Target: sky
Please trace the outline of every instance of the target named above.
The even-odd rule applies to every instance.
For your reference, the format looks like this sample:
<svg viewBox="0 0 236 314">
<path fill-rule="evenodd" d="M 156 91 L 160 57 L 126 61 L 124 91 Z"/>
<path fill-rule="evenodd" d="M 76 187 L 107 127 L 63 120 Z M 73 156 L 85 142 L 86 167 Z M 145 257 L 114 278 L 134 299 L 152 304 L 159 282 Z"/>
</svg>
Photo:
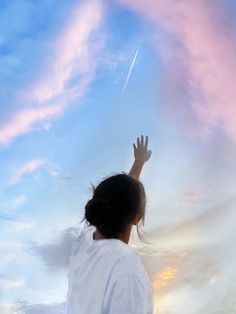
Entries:
<svg viewBox="0 0 236 314">
<path fill-rule="evenodd" d="M 85 204 L 91 196 L 91 184 L 98 184 L 102 178 L 123 171 L 128 172 L 133 162 L 133 144 L 141 134 L 148 135 L 152 155 L 140 176 L 147 193 L 147 213 L 143 230 L 150 244 L 141 243 L 133 229 L 130 244 L 139 253 L 153 283 L 155 298 L 155 314 L 236 314 L 236 249 L 235 239 L 236 207 L 236 71 L 236 39 L 236 5 L 234 0 L 181 0 L 60 0 L 16 0 L 12 1 L 0 0 L 0 177 L 0 313 L 5 314 L 54 314 L 63 312 L 68 285 L 68 258 L 73 238 L 80 226 Z"/>
</svg>

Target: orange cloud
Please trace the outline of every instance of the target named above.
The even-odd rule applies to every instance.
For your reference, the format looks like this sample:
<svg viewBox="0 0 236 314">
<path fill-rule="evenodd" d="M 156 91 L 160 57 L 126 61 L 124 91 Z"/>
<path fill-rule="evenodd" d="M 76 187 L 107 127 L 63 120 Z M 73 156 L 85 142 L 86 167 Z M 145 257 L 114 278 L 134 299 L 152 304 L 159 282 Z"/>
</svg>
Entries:
<svg viewBox="0 0 236 314">
<path fill-rule="evenodd" d="M 166 266 L 156 277 L 154 281 L 154 288 L 155 294 L 158 293 L 158 292 L 162 287 L 167 285 L 177 277 L 178 273 L 178 267 Z"/>
</svg>

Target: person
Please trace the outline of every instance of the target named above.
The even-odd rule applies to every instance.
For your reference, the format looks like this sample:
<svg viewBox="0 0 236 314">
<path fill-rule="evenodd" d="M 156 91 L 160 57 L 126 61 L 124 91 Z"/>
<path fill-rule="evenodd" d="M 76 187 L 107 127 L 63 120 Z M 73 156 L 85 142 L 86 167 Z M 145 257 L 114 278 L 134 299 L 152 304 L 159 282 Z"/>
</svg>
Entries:
<svg viewBox="0 0 236 314">
<path fill-rule="evenodd" d="M 139 238 L 143 240 L 139 227 L 140 223 L 144 223 L 146 202 L 145 189 L 139 178 L 144 165 L 149 159 L 152 153 L 148 148 L 148 137 L 142 135 L 133 146 L 135 160 L 128 175 L 124 172 L 111 176 L 103 180 L 95 189 L 93 185 L 93 194 L 91 199 L 86 203 L 83 221 L 87 223 L 74 240 L 69 261 L 69 281 L 66 306 L 66 314 L 153 314 L 153 286 L 139 255 L 132 247 L 128 245 L 132 228 L 136 224 Z"/>
</svg>

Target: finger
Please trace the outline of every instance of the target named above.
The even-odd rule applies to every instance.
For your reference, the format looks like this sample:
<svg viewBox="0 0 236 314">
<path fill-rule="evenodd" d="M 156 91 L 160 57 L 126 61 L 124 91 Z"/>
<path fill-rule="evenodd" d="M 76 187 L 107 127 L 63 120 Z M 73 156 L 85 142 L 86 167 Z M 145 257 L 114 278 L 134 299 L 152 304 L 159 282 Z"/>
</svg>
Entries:
<svg viewBox="0 0 236 314">
<path fill-rule="evenodd" d="M 145 141 L 145 147 L 147 150 L 148 144 L 148 136 L 146 136 Z"/>
<path fill-rule="evenodd" d="M 137 141 L 137 148 L 141 147 L 140 146 L 140 140 L 138 136 Z"/>
<path fill-rule="evenodd" d="M 133 144 L 134 151 L 138 150 L 137 149 L 136 145 L 133 143 Z"/>
<path fill-rule="evenodd" d="M 142 134 L 141 136 L 141 144 L 143 147 L 144 143 L 144 138 Z"/>
<path fill-rule="evenodd" d="M 150 159 L 152 152 L 153 151 L 149 150 L 148 155 L 148 161 Z"/>
</svg>

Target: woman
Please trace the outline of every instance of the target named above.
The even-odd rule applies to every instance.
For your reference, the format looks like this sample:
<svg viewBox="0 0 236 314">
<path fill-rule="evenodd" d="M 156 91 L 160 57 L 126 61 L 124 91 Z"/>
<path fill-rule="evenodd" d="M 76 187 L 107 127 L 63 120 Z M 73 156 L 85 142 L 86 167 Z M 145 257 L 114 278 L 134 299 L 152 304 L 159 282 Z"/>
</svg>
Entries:
<svg viewBox="0 0 236 314">
<path fill-rule="evenodd" d="M 67 314 L 153 314 L 153 295 L 152 285 L 139 256 L 128 244 L 131 232 L 132 226 L 136 225 L 139 237 L 142 239 L 138 226 L 140 222 L 144 223 L 146 199 L 144 187 L 139 179 L 142 168 L 145 163 L 151 156 L 151 152 L 148 148 L 148 138 L 146 135 L 145 142 L 142 134 L 141 139 L 137 137 L 137 145 L 133 144 L 135 160 L 129 174 L 122 173 L 106 178 L 95 188 L 93 186 L 93 195 L 85 207 L 85 213 L 83 221 L 86 220 L 87 225 L 83 229 L 73 243 L 70 259 L 69 268 L 69 287 L 67 295 Z"/>
</svg>

